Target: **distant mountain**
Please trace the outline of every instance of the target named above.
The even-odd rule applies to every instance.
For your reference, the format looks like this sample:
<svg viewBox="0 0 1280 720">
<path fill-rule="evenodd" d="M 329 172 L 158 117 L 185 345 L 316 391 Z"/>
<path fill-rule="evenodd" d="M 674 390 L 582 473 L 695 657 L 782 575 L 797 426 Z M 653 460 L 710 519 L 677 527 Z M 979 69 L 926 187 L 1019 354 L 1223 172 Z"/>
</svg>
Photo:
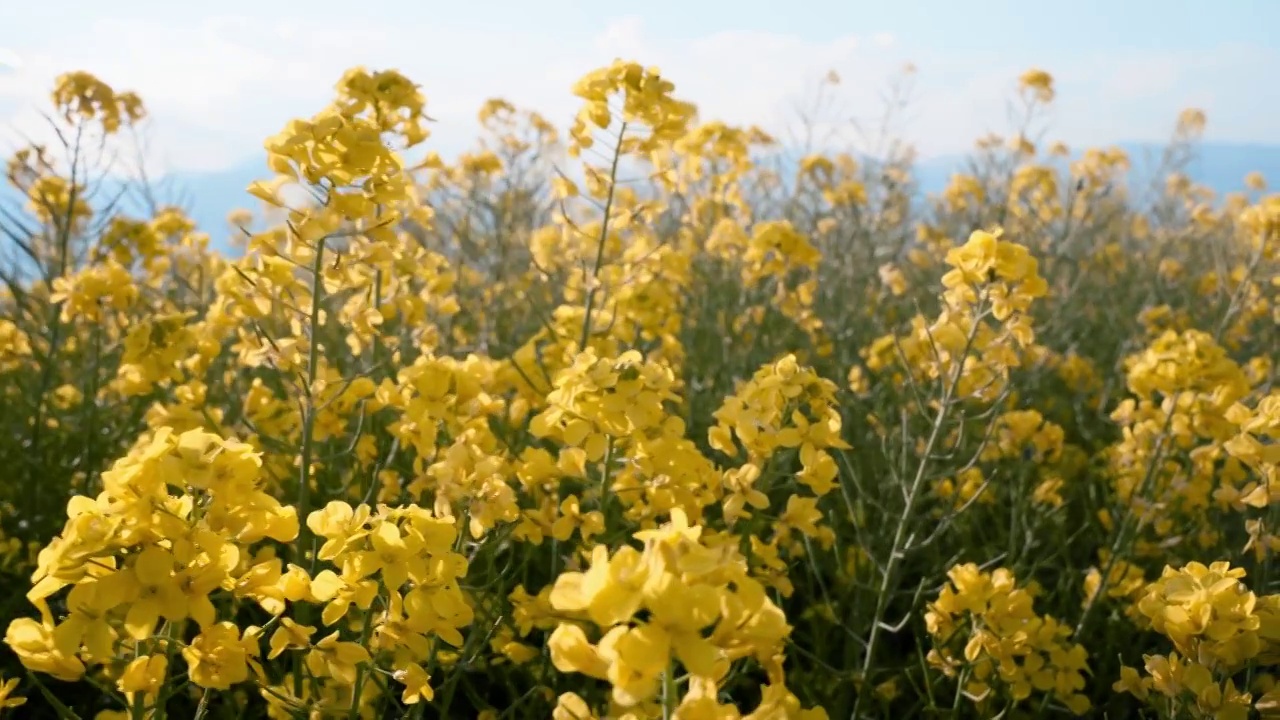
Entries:
<svg viewBox="0 0 1280 720">
<path fill-rule="evenodd" d="M 158 205 L 175 205 L 185 210 L 201 230 L 210 234 L 214 247 L 226 250 L 231 230 L 226 218 L 232 210 L 243 208 L 257 208 L 261 203 L 248 194 L 246 189 L 253 181 L 270 175 L 264 161 L 248 161 L 224 170 L 206 172 L 194 171 L 172 173 L 149 182 L 151 201 Z M 136 217 L 147 216 L 148 199 L 141 191 L 142 184 L 136 181 L 117 180 L 103 183 L 90 202 L 99 208 L 113 202 L 119 212 Z M 7 182 L 0 185 L 0 208 L 12 211 L 26 202 Z"/>
<path fill-rule="evenodd" d="M 1186 170 L 1193 181 L 1211 188 L 1220 195 L 1243 190 L 1244 176 L 1253 171 L 1259 171 L 1265 176 L 1273 189 L 1280 190 L 1280 145 L 1220 143 L 1200 143 Z M 927 194 L 941 192 L 947 185 L 952 174 L 965 170 L 966 156 L 953 155 L 925 159 L 917 162 L 915 172 L 920 191 Z M 1128 154 L 1131 162 L 1130 181 L 1136 183 L 1149 182 L 1158 170 L 1164 146 L 1155 143 L 1121 142 L 1114 144 Z"/>
<path fill-rule="evenodd" d="M 216 244 L 222 245 L 232 231 L 226 219 L 229 213 L 237 209 L 258 209 L 262 202 L 247 193 L 247 187 L 256 180 L 272 177 L 264 158 L 243 162 L 224 170 L 208 172 L 181 172 L 170 174 L 160 181 L 163 189 L 173 197 L 177 204 L 184 208 L 201 229 L 210 234 Z"/>
<path fill-rule="evenodd" d="M 225 248 L 231 231 L 226 221 L 228 213 L 238 208 L 257 208 L 258 202 L 245 191 L 252 181 L 269 176 L 264 159 L 253 158 L 221 171 L 172 173 L 154 182 L 156 201 L 165 204 L 176 204 L 186 209 L 201 228 L 212 236 L 215 246 Z M 1244 176 L 1254 170 L 1262 172 L 1273 188 L 1280 189 L 1280 145 L 1216 143 L 1201 143 L 1188 169 L 1193 180 L 1211 188 L 1220 194 L 1242 190 Z M 963 171 L 966 160 L 965 156 L 956 155 L 924 159 L 917 162 L 915 173 L 921 193 L 937 193 L 944 189 L 953 173 Z M 1116 144 L 1129 154 L 1132 164 L 1132 182 L 1145 182 L 1151 179 L 1163 150 L 1162 146 L 1149 143 L 1123 142 Z M 16 199 L 11 189 L 4 187 L 0 189 L 0 201 L 8 207 Z M 135 198 L 122 206 L 123 211 L 136 213 L 141 211 L 141 203 Z M 115 193 L 103 192 L 101 197 L 110 197 Z"/>
</svg>

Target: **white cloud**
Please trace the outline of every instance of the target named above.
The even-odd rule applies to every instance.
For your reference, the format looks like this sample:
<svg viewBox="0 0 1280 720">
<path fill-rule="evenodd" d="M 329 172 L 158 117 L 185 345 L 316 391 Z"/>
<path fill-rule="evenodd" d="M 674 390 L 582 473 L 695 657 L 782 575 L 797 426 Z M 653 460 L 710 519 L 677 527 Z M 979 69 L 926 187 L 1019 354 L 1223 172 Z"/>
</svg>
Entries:
<svg viewBox="0 0 1280 720">
<path fill-rule="evenodd" d="M 1180 73 L 1183 67 L 1182 59 L 1175 55 L 1167 54 L 1151 54 L 1128 58 L 1111 64 L 1109 75 L 1104 82 L 1103 91 L 1111 97 L 1132 99 L 1158 97 L 1177 89 Z"/>
<path fill-rule="evenodd" d="M 609 23 L 603 32 L 596 37 L 593 44 L 598 52 L 611 53 L 621 56 L 635 55 L 643 50 L 643 20 L 638 16 L 626 16 Z"/>
<path fill-rule="evenodd" d="M 0 73 L 16 72 L 22 68 L 23 64 L 21 57 L 15 52 L 7 48 L 0 47 Z"/>
<path fill-rule="evenodd" d="M 473 115 L 486 98 L 499 95 L 564 122 L 578 106 L 568 89 L 581 73 L 622 56 L 658 66 L 677 82 L 679 95 L 697 102 L 705 115 L 741 123 L 777 121 L 788 100 L 832 66 L 849 64 L 858 46 L 853 37 L 813 46 L 794 37 L 767 33 L 726 32 L 682 42 L 665 42 L 651 37 L 638 17 L 614 20 L 588 44 L 575 46 L 537 35 L 348 21 L 339 27 L 301 19 L 266 27 L 244 18 L 218 17 L 188 25 L 104 20 L 95 23 L 89 34 L 115 38 L 110 51 L 73 34 L 34 54 L 21 76 L 0 78 L 0 116 L 35 136 L 42 131 L 33 108 L 42 107 L 55 75 L 70 68 L 86 68 L 118 88 L 139 91 L 153 118 L 154 143 L 173 167 L 208 170 L 234 163 L 258 150 L 264 137 L 278 130 L 291 117 L 310 112 L 326 103 L 333 83 L 350 64 L 399 68 L 425 88 L 430 113 L 437 118 L 436 143 L 455 150 L 467 145 L 474 130 Z"/>
<path fill-rule="evenodd" d="M 1054 134 L 1076 144 L 1159 136 L 1184 105 L 1209 100 L 1210 127 L 1233 139 L 1267 139 L 1266 115 L 1246 111 L 1255 94 L 1252 88 L 1279 59 L 1275 52 L 1242 47 L 1226 54 L 1128 53 L 1060 58 L 1011 57 L 998 49 L 947 55 L 884 32 L 812 42 L 784 33 L 728 31 L 687 39 L 667 39 L 636 16 L 618 18 L 593 36 L 559 37 L 537 32 L 353 17 L 336 20 L 319 15 L 265 21 L 243 16 L 212 17 L 190 23 L 98 20 L 82 32 L 53 35 L 45 46 L 25 49 L 21 71 L 0 74 L 0 125 L 40 134 L 39 114 L 55 75 L 69 69 L 88 69 L 119 88 L 139 91 L 152 113 L 153 144 L 164 166 L 186 169 L 215 169 L 244 161 L 291 117 L 310 113 L 328 101 L 333 83 L 350 64 L 398 68 L 424 87 L 430 113 L 439 120 L 432 143 L 444 153 L 467 147 L 475 130 L 474 114 L 485 99 L 498 95 L 564 123 L 578 106 L 568 90 L 579 74 L 619 56 L 658 66 L 677 83 L 677 94 L 698 104 L 703 116 L 779 130 L 795 120 L 796 107 L 830 68 L 844 78 L 822 119 L 828 125 L 853 117 L 874 125 L 882 113 L 885 86 L 908 59 L 919 67 L 912 104 L 898 125 L 926 155 L 963 151 L 981 133 L 1008 130 L 1004 111 L 1017 74 L 1034 63 L 1053 71 L 1062 85 L 1053 122 Z"/>
</svg>

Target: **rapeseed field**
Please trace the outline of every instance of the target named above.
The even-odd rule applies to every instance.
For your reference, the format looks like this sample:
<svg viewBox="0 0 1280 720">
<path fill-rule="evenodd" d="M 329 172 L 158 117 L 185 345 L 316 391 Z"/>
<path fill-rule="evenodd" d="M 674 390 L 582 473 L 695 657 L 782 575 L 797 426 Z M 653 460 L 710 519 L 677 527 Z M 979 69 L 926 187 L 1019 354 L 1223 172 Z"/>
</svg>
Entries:
<svg viewBox="0 0 1280 720">
<path fill-rule="evenodd" d="M 361 718 L 820 720 L 827 718 L 1280 718 L 1280 388 L 1280 199 L 1254 174 L 1241 193 L 1216 197 L 1185 173 L 1207 118 L 1195 109 L 1177 118 L 1157 185 L 1130 182 L 1130 158 L 1113 147 L 1078 152 L 1035 136 L 1036 118 L 1055 101 L 1053 76 L 1037 69 L 1009 81 L 1022 126 L 979 142 L 971 167 L 936 197 L 919 198 L 906 145 L 875 158 L 831 151 L 791 158 L 767 132 L 708 119 L 656 69 L 623 60 L 588 73 L 571 89 L 582 108 L 566 129 L 497 98 L 478 111 L 483 132 L 473 150 L 447 162 L 432 151 L 428 92 L 397 72 L 351 69 L 336 84 L 331 103 L 266 139 L 267 168 L 231 221 L 235 251 L 222 251 L 178 209 L 154 201 L 137 214 L 102 196 L 105 148 L 146 118 L 144 99 L 78 71 L 58 78 L 48 113 L 60 142 L 22 147 L 7 161 L 7 181 L 26 203 L 0 216 L 8 253 L 0 296 L 0 569 L 5 581 L 0 716 L 100 719 Z"/>
</svg>

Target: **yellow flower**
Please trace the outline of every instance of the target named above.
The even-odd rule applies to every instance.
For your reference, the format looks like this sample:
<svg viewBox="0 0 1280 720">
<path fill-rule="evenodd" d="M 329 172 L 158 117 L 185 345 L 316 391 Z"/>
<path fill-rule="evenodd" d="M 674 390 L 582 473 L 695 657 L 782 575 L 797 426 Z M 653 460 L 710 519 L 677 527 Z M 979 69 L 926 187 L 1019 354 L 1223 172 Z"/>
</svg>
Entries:
<svg viewBox="0 0 1280 720">
<path fill-rule="evenodd" d="M 99 119 L 106 133 L 115 133 L 123 125 L 135 123 L 146 115 L 139 96 L 131 92 L 117 92 L 89 72 L 77 71 L 62 74 L 55 81 L 55 88 L 52 94 L 53 101 L 70 123 L 75 116 L 88 120 Z"/>
<path fill-rule="evenodd" d="M 367 650 L 357 643 L 339 640 L 339 633 L 335 632 L 313 645 L 306 658 L 306 665 L 315 677 L 332 677 L 348 685 L 354 684 L 357 677 L 357 666 L 370 661 L 370 656 Z"/>
<path fill-rule="evenodd" d="M 296 648 L 308 648 L 310 644 L 310 638 L 315 633 L 316 627 L 300 625 L 288 617 L 281 617 L 279 626 L 272 635 L 269 641 L 268 659 L 274 659 L 286 650 Z"/>
<path fill-rule="evenodd" d="M 550 598 L 552 605 L 559 609 L 574 611 L 585 611 L 598 626 L 609 627 L 628 619 L 640 608 L 642 601 L 641 590 L 648 571 L 642 564 L 642 556 L 632 548 L 624 547 L 610 559 L 607 546 L 598 545 L 593 548 L 589 570 L 584 573 L 563 573 L 557 578 Z"/>
<path fill-rule="evenodd" d="M 955 677 L 959 666 L 966 662 L 972 670 L 966 692 L 974 702 L 981 702 L 991 692 L 1002 694 L 1014 702 L 1025 702 L 1035 692 L 1052 695 L 1077 715 L 1087 714 L 1091 705 L 1084 693 L 1088 654 L 1083 646 L 1068 641 L 1072 631 L 1052 617 L 1035 614 L 1030 589 L 1018 587 L 1015 576 L 1004 567 L 988 573 L 970 563 L 955 566 L 947 573 L 950 581 L 925 613 L 926 628 L 936 644 L 927 657 L 927 662 L 948 677 Z"/>
<path fill-rule="evenodd" d="M 182 649 L 182 656 L 186 661 L 191 681 L 201 687 L 217 690 L 228 690 L 231 686 L 249 679 L 250 661 L 257 653 L 257 640 L 247 632 L 242 640 L 240 630 L 234 623 L 225 621 L 212 626 L 198 634 L 189 645 Z"/>
<path fill-rule="evenodd" d="M 560 672 L 576 672 L 600 679 L 607 679 L 609 664 L 589 641 L 581 628 L 575 625 L 561 624 L 555 628 L 547 642 L 553 664 Z"/>
<path fill-rule="evenodd" d="M 1024 72 L 1019 78 L 1019 84 L 1021 88 L 1032 91 L 1038 100 L 1049 103 L 1054 98 L 1053 77 L 1046 71 L 1037 68 L 1033 68 Z"/>
<path fill-rule="evenodd" d="M 552 713 L 553 720 L 598 720 L 598 716 L 594 713 L 583 698 L 575 693 L 568 692 L 559 696 L 555 707 Z"/>
<path fill-rule="evenodd" d="M 170 620 L 180 620 L 187 615 L 188 602 L 174 574 L 174 559 L 170 553 L 158 547 L 152 547 L 141 552 L 133 563 L 131 576 L 131 592 L 134 596 L 125 623 L 126 628 L 134 639 L 144 639 L 151 635 L 159 618 L 163 617 Z"/>
<path fill-rule="evenodd" d="M 434 692 L 429 683 L 430 679 L 425 670 L 419 665 L 415 663 L 409 663 L 402 667 L 396 669 L 393 674 L 395 680 L 405 686 L 401 699 L 405 704 L 415 704 L 424 700 L 431 701 L 434 697 Z"/>
<path fill-rule="evenodd" d="M 1128 692 L 1143 701 L 1148 697 L 1150 680 L 1143 678 L 1135 668 L 1122 665 L 1120 677 L 1113 685 L 1113 691 L 1118 692 Z"/>
<path fill-rule="evenodd" d="M 1262 627 L 1262 618 L 1258 612 L 1258 598 L 1241 582 L 1246 572 L 1241 568 L 1233 568 L 1226 562 L 1215 562 L 1208 566 L 1193 561 L 1180 569 L 1166 567 L 1160 579 L 1148 586 L 1146 594 L 1138 603 L 1138 610 L 1151 621 L 1153 629 L 1167 636 L 1185 657 L 1193 657 L 1213 667 L 1218 665 L 1227 670 L 1238 669 L 1259 653 L 1264 645 L 1259 633 Z"/>
<path fill-rule="evenodd" d="M 166 656 L 157 654 L 138 657 L 127 665 L 117 684 L 123 693 L 145 693 L 156 694 L 165 683 L 168 664 Z"/>
<path fill-rule="evenodd" d="M 18 686 L 19 680 L 16 678 L 11 678 L 3 681 L 0 685 L 0 709 L 14 708 L 25 704 L 27 700 L 25 697 L 12 695 Z"/>
<path fill-rule="evenodd" d="M 24 667 L 37 672 L 42 672 L 58 679 L 70 682 L 80 679 L 85 673 L 84 663 L 72 653 L 64 653 L 58 648 L 55 640 L 53 627 L 30 618 L 18 618 L 11 622 L 6 631 L 5 642 L 18 656 Z"/>
<path fill-rule="evenodd" d="M 412 534 L 403 535 L 394 523 L 383 521 L 369 535 L 371 550 L 356 554 L 352 559 L 354 574 L 362 578 L 379 571 L 388 590 L 398 590 L 411 576 L 422 577 L 427 573 L 422 541 Z"/>
</svg>

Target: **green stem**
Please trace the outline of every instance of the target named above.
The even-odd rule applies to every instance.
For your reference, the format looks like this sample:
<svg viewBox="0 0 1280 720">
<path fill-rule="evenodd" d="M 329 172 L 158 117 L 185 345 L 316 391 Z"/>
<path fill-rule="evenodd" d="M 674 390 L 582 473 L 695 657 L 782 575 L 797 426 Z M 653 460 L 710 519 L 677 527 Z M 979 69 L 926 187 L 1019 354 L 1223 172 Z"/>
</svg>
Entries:
<svg viewBox="0 0 1280 720">
<path fill-rule="evenodd" d="M 326 238 L 321 238 L 316 247 L 313 269 L 314 276 L 313 280 L 306 385 L 304 400 L 297 509 L 300 526 L 294 553 L 294 561 L 303 566 L 312 537 L 306 519 L 310 511 L 311 460 L 313 456 L 315 411 L 312 395 L 319 359 L 318 325 L 323 295 L 323 255 Z M 314 560 L 309 569 L 314 570 Z"/>
<path fill-rule="evenodd" d="M 669 720 L 674 717 L 675 712 L 679 702 L 679 696 L 674 669 L 674 661 L 669 661 L 667 668 L 663 673 L 662 678 L 662 692 L 663 720 Z"/>
<path fill-rule="evenodd" d="M 349 714 L 350 720 L 357 720 L 359 714 L 365 682 L 366 664 L 358 666 L 355 685 L 353 689 L 352 702 Z M 368 648 L 373 625 L 374 613 L 372 606 L 366 613 L 360 641 L 361 646 Z M 373 665 L 373 659 L 371 659 L 369 665 Z"/>
<path fill-rule="evenodd" d="M 620 127 L 617 142 L 614 149 L 610 170 L 608 187 L 595 260 L 588 286 L 585 306 L 583 328 L 579 351 L 585 350 L 591 333 L 591 318 L 594 309 L 597 290 L 595 286 L 603 260 L 607 239 L 611 211 L 615 196 L 616 178 L 621 152 L 621 148 L 627 127 L 627 123 L 623 122 Z"/>
<path fill-rule="evenodd" d="M 35 685 L 45 699 L 54 708 L 57 713 L 57 717 L 61 720 L 81 720 L 80 716 L 64 703 L 39 680 L 35 673 L 27 669 L 26 673 L 31 682 Z"/>
<path fill-rule="evenodd" d="M 312 534 L 306 522 L 311 508 L 310 490 L 314 432 L 315 410 L 312 394 L 317 372 L 319 345 L 318 331 L 319 315 L 323 298 L 323 257 L 326 238 L 322 236 L 317 243 L 313 262 L 312 297 L 310 319 L 307 374 L 303 402 L 302 433 L 300 456 L 299 483 L 296 509 L 299 522 L 299 530 L 293 554 L 293 561 L 300 566 L 307 567 L 309 575 L 314 575 L 314 556 L 307 563 L 307 553 L 313 541 Z M 294 695 L 301 700 L 303 678 L 303 664 L 299 653 L 295 656 L 294 671 Z M 303 602 L 297 609 L 300 624 L 305 625 L 309 623 L 311 606 Z"/>
<path fill-rule="evenodd" d="M 1129 545 L 1131 522 L 1136 515 L 1134 502 L 1145 497 L 1164 459 L 1164 451 L 1176 410 L 1178 395 L 1176 394 L 1171 398 L 1169 411 L 1166 415 L 1162 432 L 1157 440 L 1152 459 L 1147 468 L 1142 482 L 1138 488 L 1136 494 L 1129 497 L 1125 513 L 1121 520 L 1116 536 L 1110 548 L 1107 561 L 1102 569 L 1099 586 L 1084 609 L 1078 622 L 1073 631 L 1073 638 L 1081 636 L 1094 609 L 1105 600 L 1105 594 L 1108 588 L 1111 571 L 1120 560 L 1122 547 Z"/>
<path fill-rule="evenodd" d="M 875 610 L 867 641 L 860 679 L 865 688 L 874 660 L 874 654 L 884 626 L 884 615 L 888 606 L 899 564 L 906 554 L 907 528 L 914 516 L 916 503 L 924 485 L 933 452 L 942 436 L 944 426 L 964 372 L 964 359 L 968 356 L 985 315 L 985 308 L 980 308 L 974 317 L 964 349 L 957 362 L 948 383 L 944 386 L 939 407 L 915 473 L 905 499 L 905 506 L 894 533 L 890 554 L 886 562 L 876 600 Z M 859 690 L 854 704 L 853 717 L 857 719 L 863 699 L 869 693 Z"/>
<path fill-rule="evenodd" d="M 208 712 L 208 703 L 210 692 L 206 687 L 202 694 L 194 716 L 194 720 L 202 720 Z"/>
<path fill-rule="evenodd" d="M 614 449 L 614 439 L 608 436 L 608 441 L 603 461 L 603 466 L 601 476 L 601 491 L 600 506 L 602 514 L 607 511 L 606 505 L 610 495 L 611 485 L 611 474 Z"/>
</svg>

